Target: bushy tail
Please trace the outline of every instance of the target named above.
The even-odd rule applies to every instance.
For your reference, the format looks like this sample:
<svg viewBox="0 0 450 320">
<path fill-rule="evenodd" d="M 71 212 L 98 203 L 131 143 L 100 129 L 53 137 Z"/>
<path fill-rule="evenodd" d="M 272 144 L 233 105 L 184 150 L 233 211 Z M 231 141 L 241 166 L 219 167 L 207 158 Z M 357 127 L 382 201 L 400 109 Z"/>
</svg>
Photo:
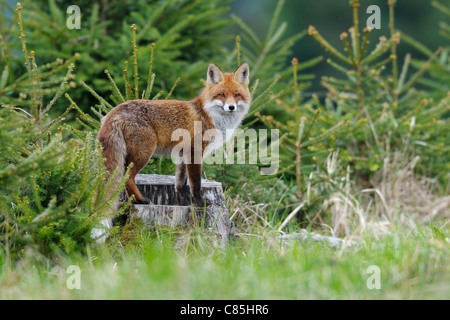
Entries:
<svg viewBox="0 0 450 320">
<path fill-rule="evenodd" d="M 111 203 L 105 213 L 110 214 L 119 209 L 120 205 L 120 193 L 117 189 L 124 177 L 126 168 L 127 149 L 122 130 L 118 124 L 110 121 L 102 121 L 102 125 L 97 136 L 97 139 L 101 144 L 105 168 L 106 168 L 107 172 L 105 179 L 107 190 L 103 195 L 101 201 L 104 206 L 107 202 Z M 109 236 L 109 230 L 113 225 L 111 216 L 106 218 L 102 219 L 101 226 L 92 229 L 91 233 L 91 237 L 99 243 L 103 243 Z"/>
<path fill-rule="evenodd" d="M 119 209 L 120 202 L 119 201 L 119 196 L 115 192 L 123 178 L 125 173 L 126 167 L 127 148 L 121 127 L 110 122 L 104 124 L 100 130 L 97 138 L 101 143 L 103 151 L 104 164 L 108 172 L 106 178 L 107 183 L 109 187 L 105 195 L 104 202 L 109 201 L 114 195 L 115 198 L 108 210 L 108 212 L 113 212 Z M 113 179 L 113 182 L 108 180 Z"/>
</svg>

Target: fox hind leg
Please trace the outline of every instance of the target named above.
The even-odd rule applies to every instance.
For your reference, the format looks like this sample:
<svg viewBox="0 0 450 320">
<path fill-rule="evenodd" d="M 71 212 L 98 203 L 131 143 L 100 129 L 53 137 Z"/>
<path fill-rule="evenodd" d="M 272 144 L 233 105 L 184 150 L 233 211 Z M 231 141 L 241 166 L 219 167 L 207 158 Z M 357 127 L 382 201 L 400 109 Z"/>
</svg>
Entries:
<svg viewBox="0 0 450 320">
<path fill-rule="evenodd" d="M 126 191 L 128 196 L 135 195 L 135 202 L 139 204 L 149 204 L 152 202 L 148 198 L 143 196 L 136 185 L 135 180 L 136 175 L 145 167 L 151 157 L 151 153 L 148 158 L 144 157 L 136 158 L 130 156 L 127 162 L 127 167 L 131 163 L 133 163 L 133 167 L 130 169 L 130 173 L 129 178 L 126 184 Z"/>
<path fill-rule="evenodd" d="M 156 147 L 156 140 L 154 135 L 146 133 L 148 134 L 135 134 L 133 141 L 134 141 L 133 145 L 127 147 L 127 154 L 126 165 L 133 163 L 133 167 L 130 169 L 130 173 L 129 178 L 126 184 L 126 192 L 128 196 L 135 195 L 135 202 L 139 204 L 150 204 L 151 202 L 149 199 L 143 196 L 137 187 L 135 183 L 135 178 L 138 173 L 146 166 L 154 151 Z M 137 141 L 136 140 L 138 136 L 143 137 Z"/>
<path fill-rule="evenodd" d="M 151 204 L 151 202 L 149 198 L 143 196 L 137 187 L 135 183 L 135 176 L 138 174 L 130 172 L 129 180 L 127 181 L 126 188 L 126 192 L 128 196 L 129 197 L 133 195 L 135 196 L 135 203 L 140 204 Z"/>
</svg>

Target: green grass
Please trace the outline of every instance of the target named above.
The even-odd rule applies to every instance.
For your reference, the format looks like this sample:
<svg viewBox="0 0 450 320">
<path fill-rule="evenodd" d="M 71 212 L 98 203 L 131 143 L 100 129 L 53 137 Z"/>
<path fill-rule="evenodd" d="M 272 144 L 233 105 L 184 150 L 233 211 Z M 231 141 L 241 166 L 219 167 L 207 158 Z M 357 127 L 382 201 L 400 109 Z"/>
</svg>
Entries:
<svg viewBox="0 0 450 320">
<path fill-rule="evenodd" d="M 44 263 L 31 254 L 10 271 L 3 264 L 0 274 L 0 299 L 450 299 L 450 268 L 448 227 L 425 226 L 415 232 L 406 230 L 377 239 L 368 235 L 361 237 L 358 246 L 333 249 L 325 243 L 307 242 L 293 242 L 281 247 L 274 234 L 265 233 L 263 237 L 246 236 L 230 243 L 224 249 L 215 238 L 198 230 L 159 230 L 150 233 L 140 228 L 132 241 L 121 245 L 117 243 L 90 248 L 85 256 L 60 257 L 56 264 Z M 78 265 L 81 270 L 81 289 L 67 289 L 67 279 L 72 275 L 66 272 L 69 265 Z M 381 289 L 369 289 L 366 284 L 371 274 L 366 272 L 371 265 L 379 266 Z"/>
</svg>

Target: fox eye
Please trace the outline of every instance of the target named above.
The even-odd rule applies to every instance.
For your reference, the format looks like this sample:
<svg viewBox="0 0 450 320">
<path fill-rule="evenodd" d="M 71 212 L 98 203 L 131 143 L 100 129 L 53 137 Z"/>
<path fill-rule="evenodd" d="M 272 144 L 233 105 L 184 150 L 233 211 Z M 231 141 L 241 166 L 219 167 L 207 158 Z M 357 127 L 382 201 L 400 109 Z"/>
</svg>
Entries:
<svg viewBox="0 0 450 320">
<path fill-rule="evenodd" d="M 225 98 L 225 94 L 224 93 L 221 93 L 217 95 L 221 97 L 224 98 Z"/>
<path fill-rule="evenodd" d="M 241 94 L 237 93 L 236 95 L 235 93 L 235 98 L 241 97 Z"/>
</svg>

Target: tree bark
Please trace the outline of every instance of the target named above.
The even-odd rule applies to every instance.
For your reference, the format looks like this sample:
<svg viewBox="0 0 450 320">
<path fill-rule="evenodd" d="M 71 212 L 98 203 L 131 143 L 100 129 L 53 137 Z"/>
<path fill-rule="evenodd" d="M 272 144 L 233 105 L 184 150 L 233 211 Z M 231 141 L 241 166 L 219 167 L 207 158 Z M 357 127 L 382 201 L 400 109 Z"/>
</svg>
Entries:
<svg viewBox="0 0 450 320">
<path fill-rule="evenodd" d="M 233 223 L 228 216 L 228 211 L 225 206 L 225 199 L 221 183 L 214 181 L 202 179 L 202 194 L 206 202 L 206 207 L 202 208 L 195 207 L 194 205 L 177 205 L 176 200 L 175 177 L 173 176 L 146 174 L 140 174 L 135 177 L 135 182 L 142 195 L 152 201 L 152 204 L 148 205 L 135 204 L 130 216 L 135 216 L 141 218 L 147 226 L 152 227 L 158 225 L 164 225 L 174 227 L 179 226 L 183 226 L 187 227 L 193 224 L 200 226 L 219 234 L 224 242 L 228 241 L 229 237 L 234 233 L 234 227 Z M 124 192 L 120 198 L 124 201 L 128 200 Z M 183 199 L 185 203 L 191 203 L 191 199 Z"/>
</svg>

